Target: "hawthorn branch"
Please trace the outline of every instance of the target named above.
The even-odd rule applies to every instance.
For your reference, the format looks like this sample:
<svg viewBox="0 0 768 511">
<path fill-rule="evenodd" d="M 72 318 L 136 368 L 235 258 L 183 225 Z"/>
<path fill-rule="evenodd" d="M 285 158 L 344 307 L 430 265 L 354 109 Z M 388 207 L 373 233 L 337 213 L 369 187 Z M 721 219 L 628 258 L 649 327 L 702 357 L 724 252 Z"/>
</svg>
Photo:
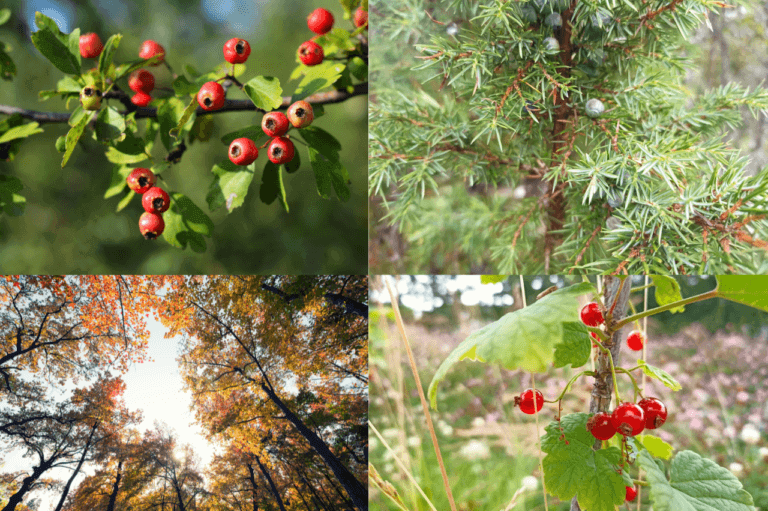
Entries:
<svg viewBox="0 0 768 511">
<path fill-rule="evenodd" d="M 352 91 L 338 90 L 316 93 L 303 99 L 311 104 L 318 105 L 340 103 L 357 96 L 368 95 L 368 82 L 355 84 Z M 0 105 L 0 114 L 11 115 L 19 114 L 23 117 L 37 122 L 41 124 L 56 123 L 66 123 L 72 114 L 65 112 L 61 113 L 53 112 L 43 112 L 6 105 Z M 195 110 L 197 115 L 216 114 L 237 111 L 254 111 L 265 112 L 265 110 L 257 108 L 249 99 L 241 100 L 227 100 L 221 109 L 213 111 L 206 111 L 199 107 Z M 139 107 L 135 109 L 137 119 L 144 118 L 157 118 L 157 108 Z M 282 103 L 277 110 L 285 110 L 292 104 L 291 97 L 283 97 Z M 126 115 L 130 111 L 122 111 L 120 115 Z M 116 93 L 114 99 L 121 99 Z M 111 91 L 106 98 L 112 97 Z"/>
</svg>

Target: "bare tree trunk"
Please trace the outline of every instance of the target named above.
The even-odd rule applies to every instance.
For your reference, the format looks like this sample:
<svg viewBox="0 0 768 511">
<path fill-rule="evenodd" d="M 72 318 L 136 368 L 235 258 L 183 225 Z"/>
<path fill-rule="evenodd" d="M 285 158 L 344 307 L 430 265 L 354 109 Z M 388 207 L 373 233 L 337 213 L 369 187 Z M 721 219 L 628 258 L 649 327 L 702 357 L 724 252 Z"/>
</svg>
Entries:
<svg viewBox="0 0 768 511">
<path fill-rule="evenodd" d="M 117 473 L 115 481 L 113 485 L 113 489 L 110 495 L 107 511 L 115 511 L 116 500 L 122 475 L 122 466 L 123 462 L 120 459 L 117 469 Z"/>
<path fill-rule="evenodd" d="M 258 456 L 254 455 L 254 457 L 261 471 L 267 480 L 281 510 L 282 511 L 286 511 L 281 497 L 275 485 L 273 480 L 266 469 L 266 468 L 261 462 Z"/>
<path fill-rule="evenodd" d="M 89 450 L 94 434 L 100 422 L 96 421 L 91 430 L 79 462 L 70 478 L 67 482 L 64 488 L 60 499 L 54 511 L 61 511 L 62 508 L 70 490 L 72 483 L 79 473 Z"/>
<path fill-rule="evenodd" d="M 252 499 L 253 511 L 258 511 L 257 490 L 258 486 L 256 482 L 253 468 L 251 464 L 246 464 L 249 471 L 249 479 L 252 485 Z"/>
<path fill-rule="evenodd" d="M 14 511 L 17 505 L 20 504 L 23 498 L 29 491 L 32 486 L 39 478 L 46 471 L 53 465 L 55 458 L 51 458 L 49 460 L 41 462 L 41 464 L 33 469 L 33 473 L 29 476 L 23 479 L 21 488 L 10 497 L 8 502 L 2 510 L 3 511 Z"/>
</svg>

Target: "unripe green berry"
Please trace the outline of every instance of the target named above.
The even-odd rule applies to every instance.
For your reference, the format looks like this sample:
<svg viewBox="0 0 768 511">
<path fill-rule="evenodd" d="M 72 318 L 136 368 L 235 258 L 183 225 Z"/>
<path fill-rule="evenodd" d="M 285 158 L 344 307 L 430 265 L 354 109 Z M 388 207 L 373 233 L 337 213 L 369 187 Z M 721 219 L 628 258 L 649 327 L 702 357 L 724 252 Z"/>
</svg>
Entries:
<svg viewBox="0 0 768 511">
<path fill-rule="evenodd" d="M 545 18 L 545 24 L 549 26 L 554 29 L 558 29 L 562 27 L 562 17 L 558 12 L 554 12 L 550 14 Z"/>
<path fill-rule="evenodd" d="M 592 118 L 600 117 L 603 113 L 605 108 L 603 103 L 599 99 L 593 98 L 588 100 L 585 107 L 587 115 Z"/>
<path fill-rule="evenodd" d="M 80 97 L 80 101 L 82 105 L 85 110 L 99 110 L 101 105 L 102 94 L 100 90 L 92 86 L 86 86 L 81 90 Z"/>
<path fill-rule="evenodd" d="M 552 37 L 548 37 L 543 40 L 543 44 L 546 50 L 550 52 L 559 52 L 560 48 L 559 42 L 556 38 Z"/>
</svg>

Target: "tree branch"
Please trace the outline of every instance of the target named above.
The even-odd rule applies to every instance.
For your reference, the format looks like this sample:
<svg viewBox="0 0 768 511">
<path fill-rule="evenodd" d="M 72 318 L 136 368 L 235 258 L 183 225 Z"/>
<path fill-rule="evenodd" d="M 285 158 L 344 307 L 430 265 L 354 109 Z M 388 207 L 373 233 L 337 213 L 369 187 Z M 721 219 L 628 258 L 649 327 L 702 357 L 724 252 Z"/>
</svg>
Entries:
<svg viewBox="0 0 768 511">
<path fill-rule="evenodd" d="M 312 104 L 330 104 L 343 102 L 355 96 L 368 95 L 368 82 L 363 82 L 355 85 L 351 93 L 345 90 L 338 90 L 316 93 L 303 99 Z M 49 123 L 64 123 L 68 121 L 71 115 L 70 113 L 42 112 L 6 105 L 0 105 L 0 114 L 12 115 L 19 114 L 23 117 L 42 124 Z M 237 111 L 256 111 L 265 112 L 265 110 L 257 108 L 249 99 L 241 100 L 227 100 L 225 104 L 221 109 L 213 111 L 206 111 L 198 107 L 196 113 L 198 115 L 213 114 Z M 140 107 L 135 109 L 137 119 L 144 118 L 157 118 L 157 108 Z M 283 97 L 282 105 L 277 110 L 285 110 L 292 104 L 291 97 Z M 126 115 L 129 111 L 122 111 L 120 115 Z"/>
</svg>

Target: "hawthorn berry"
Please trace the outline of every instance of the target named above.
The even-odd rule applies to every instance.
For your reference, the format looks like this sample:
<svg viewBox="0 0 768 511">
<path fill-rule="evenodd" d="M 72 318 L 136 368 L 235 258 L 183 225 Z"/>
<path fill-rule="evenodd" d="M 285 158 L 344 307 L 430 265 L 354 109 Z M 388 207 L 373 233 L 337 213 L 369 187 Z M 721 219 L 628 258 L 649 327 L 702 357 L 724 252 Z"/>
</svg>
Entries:
<svg viewBox="0 0 768 511">
<path fill-rule="evenodd" d="M 278 111 L 274 111 L 265 114 L 262 120 L 262 128 L 265 134 L 271 137 L 279 137 L 284 135 L 289 129 L 289 121 L 285 114 Z"/>
<path fill-rule="evenodd" d="M 631 502 L 635 500 L 637 496 L 637 491 L 634 486 L 630 487 L 631 486 L 627 486 L 626 489 L 626 500 L 627 502 Z"/>
<path fill-rule="evenodd" d="M 656 398 L 644 398 L 637 403 L 640 408 L 642 408 L 645 415 L 645 429 L 655 429 L 661 426 L 665 423 L 667 416 L 667 409 L 663 402 Z"/>
<path fill-rule="evenodd" d="M 585 107 L 586 112 L 589 117 L 594 118 L 600 117 L 604 111 L 604 104 L 598 99 L 593 98 L 588 100 Z"/>
<path fill-rule="evenodd" d="M 79 44 L 80 53 L 83 58 L 95 58 L 99 56 L 103 50 L 103 45 L 98 35 L 94 33 L 88 33 L 81 36 L 80 35 Z"/>
<path fill-rule="evenodd" d="M 162 45 L 153 40 L 146 40 L 141 44 L 139 51 L 139 57 L 143 59 L 149 59 L 157 55 L 161 55 L 162 57 L 159 62 L 153 65 L 158 65 L 164 61 L 164 57 L 165 51 Z"/>
<path fill-rule="evenodd" d="M 135 92 L 143 92 L 148 94 L 155 88 L 155 80 L 152 73 L 144 69 L 139 69 L 130 74 L 129 81 L 129 88 Z"/>
<path fill-rule="evenodd" d="M 128 176 L 126 180 L 128 187 L 135 192 L 140 194 L 144 193 L 154 186 L 156 180 L 156 176 L 150 169 L 144 168 L 135 168 Z"/>
<path fill-rule="evenodd" d="M 224 89 L 218 82 L 210 81 L 203 84 L 203 85 L 198 93 L 197 98 L 198 102 L 203 109 L 208 111 L 221 109 L 220 108 L 225 104 L 226 94 Z"/>
<path fill-rule="evenodd" d="M 543 394 L 536 389 L 535 394 L 533 389 L 527 389 L 515 400 L 518 404 L 521 411 L 526 414 L 533 414 L 538 412 L 542 409 L 544 400 Z M 534 394 L 535 396 L 535 406 L 534 403 Z"/>
<path fill-rule="evenodd" d="M 301 100 L 292 104 L 287 111 L 287 117 L 291 124 L 296 128 L 303 128 L 310 125 L 314 119 L 314 114 L 312 105 L 305 101 Z"/>
<path fill-rule="evenodd" d="M 628 402 L 620 404 L 613 412 L 611 416 L 613 426 L 619 433 L 625 436 L 635 436 L 644 430 L 645 424 L 645 416 L 642 408 L 636 404 Z"/>
<path fill-rule="evenodd" d="M 308 28 L 313 32 L 317 34 L 322 35 L 328 32 L 332 29 L 334 22 L 333 15 L 325 9 L 321 8 L 317 8 L 308 16 L 307 20 Z"/>
<path fill-rule="evenodd" d="M 131 102 L 135 105 L 141 107 L 146 107 L 152 100 L 152 96 L 145 92 L 139 91 L 131 97 Z"/>
<path fill-rule="evenodd" d="M 147 239 L 150 240 L 158 238 L 164 230 L 165 225 L 162 217 L 160 214 L 152 212 L 144 212 L 139 219 L 139 226 L 141 234 Z"/>
<path fill-rule="evenodd" d="M 258 149 L 253 141 L 247 138 L 238 138 L 231 142 L 229 149 L 229 159 L 236 165 L 244 166 L 250 164 L 258 158 Z"/>
<path fill-rule="evenodd" d="M 268 148 L 268 157 L 270 161 L 278 165 L 287 163 L 293 159 L 295 151 L 294 145 L 291 140 L 285 137 L 274 137 Z"/>
<path fill-rule="evenodd" d="M 605 322 L 599 306 L 597 302 L 591 302 L 586 305 L 581 309 L 580 314 L 581 321 L 587 326 L 596 327 Z"/>
<path fill-rule="evenodd" d="M 83 108 L 91 111 L 100 109 L 102 97 L 102 94 L 100 90 L 92 86 L 86 86 L 81 90 L 80 97 L 80 101 Z"/>
<path fill-rule="evenodd" d="M 617 431 L 613 424 L 611 414 L 604 412 L 598 412 L 587 421 L 586 428 L 597 440 L 607 440 L 613 437 Z"/>
<path fill-rule="evenodd" d="M 358 7 L 354 15 L 354 23 L 357 28 L 364 26 L 368 29 L 368 11 L 363 9 L 362 7 Z"/>
<path fill-rule="evenodd" d="M 645 342 L 645 335 L 641 331 L 635 330 L 628 335 L 627 340 L 627 344 L 630 349 L 636 351 L 642 350 Z"/>
<path fill-rule="evenodd" d="M 244 63 L 249 57 L 251 50 L 249 43 L 246 40 L 237 38 L 232 38 L 225 43 L 223 47 L 223 52 L 225 60 L 230 63 L 235 64 Z"/>
<path fill-rule="evenodd" d="M 323 48 L 312 40 L 304 42 L 300 46 L 298 52 L 300 60 L 302 63 L 308 66 L 313 66 L 322 63 L 324 56 Z"/>
<path fill-rule="evenodd" d="M 142 206 L 146 212 L 150 212 L 161 213 L 167 211 L 170 206 L 170 198 L 167 192 L 160 187 L 154 186 L 145 192 L 142 197 Z"/>
</svg>

